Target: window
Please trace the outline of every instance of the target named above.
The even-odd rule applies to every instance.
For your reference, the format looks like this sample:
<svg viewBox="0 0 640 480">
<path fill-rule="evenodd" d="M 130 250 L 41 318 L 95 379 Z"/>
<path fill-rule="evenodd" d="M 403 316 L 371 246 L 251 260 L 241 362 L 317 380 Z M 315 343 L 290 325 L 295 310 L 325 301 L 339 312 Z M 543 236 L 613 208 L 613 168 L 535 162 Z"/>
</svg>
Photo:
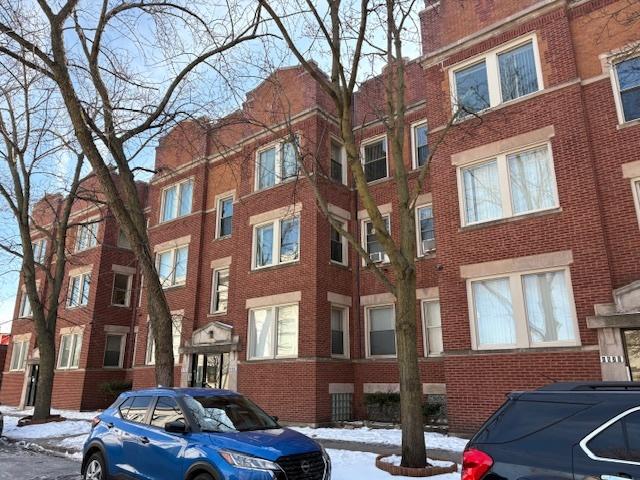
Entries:
<svg viewBox="0 0 640 480">
<path fill-rule="evenodd" d="M 60 347 L 59 348 L 58 369 L 73 369 L 78 368 L 81 348 L 82 344 L 82 335 L 78 333 L 70 334 L 61 335 Z"/>
<path fill-rule="evenodd" d="M 70 277 L 67 305 L 70 308 L 82 306 L 87 306 L 89 297 L 91 276 L 90 273 L 86 273 L 76 276 Z"/>
<path fill-rule="evenodd" d="M 378 140 L 365 144 L 363 148 L 364 153 L 363 155 L 364 163 L 363 167 L 365 176 L 367 182 L 370 182 L 387 177 L 387 148 L 386 137 Z"/>
<path fill-rule="evenodd" d="M 349 357 L 348 327 L 348 309 L 344 307 L 332 306 L 331 309 L 331 355 L 339 357 Z"/>
<path fill-rule="evenodd" d="M 78 226 L 75 248 L 75 252 L 79 252 L 95 247 L 97 244 L 97 237 L 98 225 L 97 220 L 94 220 L 90 223 L 82 224 Z"/>
<path fill-rule="evenodd" d="M 298 260 L 299 256 L 300 233 L 299 228 L 299 216 L 278 220 L 254 227 L 254 269 L 263 267 L 292 262 Z"/>
<path fill-rule="evenodd" d="M 460 168 L 460 181 L 462 192 L 463 214 L 463 224 L 480 223 L 501 218 L 505 218 L 558 207 L 558 199 L 554 172 L 549 145 L 545 145 L 522 151 L 499 155 L 495 158 Z"/>
<path fill-rule="evenodd" d="M 627 462 L 640 462 L 640 411 L 636 410 L 627 414 L 604 429 L 588 442 L 586 446 L 588 450 L 602 460 L 607 460 Z"/>
<path fill-rule="evenodd" d="M 515 273 L 496 278 L 470 281 L 470 294 L 472 301 L 472 311 L 475 347 L 479 349 L 488 348 L 523 348 L 552 345 L 576 345 L 578 341 L 577 336 L 576 317 L 567 269 L 532 273 Z"/>
<path fill-rule="evenodd" d="M 32 317 L 32 311 L 31 304 L 28 297 L 27 293 L 23 291 L 21 295 L 21 298 L 19 312 L 19 317 L 23 318 Z"/>
<path fill-rule="evenodd" d="M 640 57 L 636 57 L 621 61 L 615 64 L 615 76 L 617 80 L 617 84 L 618 96 L 617 101 L 620 114 L 620 123 L 640 119 Z"/>
<path fill-rule="evenodd" d="M 161 218 L 161 222 L 165 222 L 187 215 L 191 213 L 192 205 L 193 181 L 190 179 L 171 186 L 163 190 L 162 195 Z"/>
<path fill-rule="evenodd" d="M 233 204 L 233 196 L 218 200 L 218 210 L 217 214 L 218 218 L 217 227 L 216 238 L 221 238 L 231 236 L 232 232 Z"/>
<path fill-rule="evenodd" d="M 129 307 L 130 303 L 132 287 L 132 275 L 130 275 L 119 273 L 114 273 L 114 279 L 112 295 L 112 305 L 117 306 Z"/>
<path fill-rule="evenodd" d="M 178 364 L 180 356 L 179 351 L 181 346 L 182 330 L 182 315 L 172 315 L 172 329 L 173 349 L 174 363 Z M 155 339 L 153 333 L 151 324 L 149 322 L 148 327 L 147 346 L 145 358 L 145 365 L 155 365 Z"/>
<path fill-rule="evenodd" d="M 257 155 L 257 167 L 256 190 L 261 190 L 275 185 L 294 177 L 298 175 L 297 153 L 296 152 L 297 146 L 296 141 L 285 141 L 259 151 Z"/>
<path fill-rule="evenodd" d="M 122 368 L 123 364 L 126 335 L 116 334 L 108 334 L 106 337 L 105 352 L 103 366 L 107 368 Z"/>
<path fill-rule="evenodd" d="M 123 229 L 120 229 L 118 233 L 117 246 L 121 248 L 127 249 L 131 249 L 131 246 L 129 242 Z"/>
<path fill-rule="evenodd" d="M 213 295 L 211 309 L 211 313 L 223 313 L 227 311 L 228 305 L 229 274 L 229 269 L 227 268 L 214 270 L 213 275 Z"/>
<path fill-rule="evenodd" d="M 637 217 L 638 215 L 638 220 L 640 223 L 640 178 L 637 178 L 632 180 L 632 187 L 634 199 L 636 207 Z"/>
<path fill-rule="evenodd" d="M 453 101 L 454 115 L 467 116 L 538 91 L 542 89 L 542 79 L 536 37 L 531 37 L 524 41 L 519 40 L 517 44 L 511 44 L 489 52 L 480 59 L 473 59 L 462 67 L 452 70 L 450 79 L 453 86 Z"/>
<path fill-rule="evenodd" d="M 347 240 L 336 229 L 331 226 L 330 250 L 330 257 L 333 262 L 344 265 L 347 265 L 348 261 L 348 247 Z M 345 231 L 348 227 L 347 222 L 343 222 L 342 227 Z"/>
<path fill-rule="evenodd" d="M 164 289 L 165 288 L 186 284 L 188 252 L 188 246 L 183 246 L 157 253 L 157 268 L 160 279 Z"/>
<path fill-rule="evenodd" d="M 371 261 L 378 263 L 381 262 L 388 262 L 389 259 L 382 246 L 376 238 L 375 231 L 373 224 L 370 220 L 364 220 L 362 233 L 363 235 L 363 246 L 369 255 Z M 383 217 L 387 231 L 388 233 L 390 229 L 390 220 L 388 215 Z"/>
<path fill-rule="evenodd" d="M 443 350 L 443 340 L 441 323 L 440 306 L 439 301 L 423 301 L 422 304 L 424 343 L 425 356 L 434 356 L 442 354 Z"/>
<path fill-rule="evenodd" d="M 17 371 L 24 370 L 26 365 L 28 349 L 29 349 L 29 343 L 28 339 L 23 341 L 17 341 L 13 342 L 13 347 L 10 366 L 10 371 Z"/>
<path fill-rule="evenodd" d="M 393 305 L 381 306 L 371 307 L 366 309 L 368 333 L 368 356 L 373 357 L 377 356 L 386 357 L 391 357 L 396 355 L 395 322 L 395 309 Z"/>
<path fill-rule="evenodd" d="M 181 422 L 185 423 L 184 415 L 182 413 L 174 397 L 159 397 L 155 406 L 151 420 L 151 425 L 159 428 L 164 429 L 166 424 L 172 422 Z"/>
<path fill-rule="evenodd" d="M 332 180 L 346 184 L 346 164 L 344 150 L 343 146 L 335 140 L 331 140 L 330 161 L 330 176 Z"/>
<path fill-rule="evenodd" d="M 432 206 L 428 206 L 418 207 L 416 211 L 418 226 L 417 224 L 418 241 L 418 255 L 422 256 L 434 250 L 435 250 L 435 240 L 433 216 L 433 211 Z"/>
<path fill-rule="evenodd" d="M 120 412 L 123 419 L 130 422 L 140 423 L 144 423 L 150 405 L 152 401 L 152 397 L 146 396 L 135 396 L 125 401 L 120 407 Z"/>
<path fill-rule="evenodd" d="M 264 359 L 296 357 L 298 352 L 298 305 L 285 305 L 251 310 L 249 316 L 249 358 L 255 360 Z"/>
<path fill-rule="evenodd" d="M 427 161 L 429 156 L 428 135 L 427 123 L 421 123 L 412 127 L 413 161 L 413 167 L 418 168 L 424 165 Z"/>
<path fill-rule="evenodd" d="M 34 241 L 32 244 L 32 246 L 34 261 L 38 263 L 43 263 L 46 257 L 47 241 L 45 238 Z"/>
</svg>

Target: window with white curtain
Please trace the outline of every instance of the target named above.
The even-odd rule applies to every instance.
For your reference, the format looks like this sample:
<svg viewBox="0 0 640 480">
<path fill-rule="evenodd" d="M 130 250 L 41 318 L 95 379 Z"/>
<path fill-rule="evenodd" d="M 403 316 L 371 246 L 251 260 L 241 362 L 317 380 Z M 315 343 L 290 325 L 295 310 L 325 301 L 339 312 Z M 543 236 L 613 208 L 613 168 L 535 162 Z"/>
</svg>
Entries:
<svg viewBox="0 0 640 480">
<path fill-rule="evenodd" d="M 253 268 L 256 269 L 274 265 L 283 264 L 293 262 L 299 259 L 300 249 L 300 220 L 299 215 L 287 218 L 268 222 L 254 227 L 254 253 Z"/>
<path fill-rule="evenodd" d="M 542 346 L 575 345 L 579 343 L 576 316 L 570 284 L 568 269 L 535 272 L 513 273 L 500 277 L 469 281 L 472 309 L 473 329 L 475 333 L 474 346 L 478 349 L 507 348 L 524 348 Z"/>
<path fill-rule="evenodd" d="M 441 320 L 440 307 L 440 302 L 436 300 L 422 301 L 424 348 L 425 356 L 434 356 L 441 355 L 443 351 L 443 341 Z"/>
<path fill-rule="evenodd" d="M 298 142 L 297 138 L 294 140 L 290 140 L 279 142 L 274 145 L 259 150 L 257 154 L 255 190 L 259 190 L 274 186 L 298 175 L 298 160 L 297 156 Z"/>
<path fill-rule="evenodd" d="M 165 288 L 181 285 L 185 285 L 186 281 L 188 254 L 188 246 L 181 246 L 157 253 L 156 262 L 156 266 L 161 284 Z"/>
<path fill-rule="evenodd" d="M 254 360 L 280 358 L 290 358 L 297 357 L 298 351 L 298 305 L 282 305 L 252 309 L 249 313 L 249 359 Z"/>
<path fill-rule="evenodd" d="M 79 367 L 79 361 L 82 342 L 82 334 L 78 333 L 70 334 L 61 335 L 58 362 L 58 369 L 74 369 Z"/>
<path fill-rule="evenodd" d="M 463 212 L 463 225 L 467 225 L 557 208 L 559 205 L 553 164 L 549 144 L 499 155 L 494 158 L 459 168 Z"/>
<path fill-rule="evenodd" d="M 187 215 L 191 213 L 192 207 L 193 181 L 192 178 L 166 188 L 162 191 L 161 222 L 165 222 Z"/>
<path fill-rule="evenodd" d="M 461 117 L 469 116 L 484 110 L 538 91 L 543 88 L 537 41 L 536 36 L 529 36 L 524 39 L 520 39 L 473 58 L 454 68 L 450 71 L 450 82 L 452 86 L 452 99 L 453 113 Z"/>
<path fill-rule="evenodd" d="M 12 352 L 10 364 L 10 371 L 17 371 L 24 370 L 26 365 L 29 343 L 28 339 L 23 341 L 14 341 L 12 345 Z"/>
<path fill-rule="evenodd" d="M 180 357 L 179 350 L 181 346 L 182 330 L 182 322 L 183 318 L 182 315 L 172 315 L 172 341 L 174 361 L 175 365 L 179 363 Z M 145 357 L 145 364 L 150 365 L 155 365 L 155 354 L 156 348 L 155 339 L 152 328 L 151 323 L 148 323 L 147 347 Z"/>
<path fill-rule="evenodd" d="M 368 357 L 392 357 L 396 355 L 395 320 L 395 309 L 394 305 L 386 305 L 366 308 L 366 315 L 368 334 Z"/>
</svg>

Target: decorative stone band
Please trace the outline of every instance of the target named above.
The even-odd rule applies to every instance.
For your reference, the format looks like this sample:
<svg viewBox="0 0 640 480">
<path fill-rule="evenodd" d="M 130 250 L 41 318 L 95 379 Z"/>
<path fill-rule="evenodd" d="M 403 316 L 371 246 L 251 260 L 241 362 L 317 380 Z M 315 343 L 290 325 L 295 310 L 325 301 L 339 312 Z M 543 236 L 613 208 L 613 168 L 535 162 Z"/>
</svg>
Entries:
<svg viewBox="0 0 640 480">
<path fill-rule="evenodd" d="M 104 332 L 108 334 L 115 334 L 124 335 L 129 334 L 130 331 L 130 327 L 126 326 L 114 325 L 104 325 Z"/>
<path fill-rule="evenodd" d="M 336 205 L 329 203 L 327 204 L 329 212 L 339 218 L 345 220 L 351 220 L 351 213 L 346 210 Z"/>
<path fill-rule="evenodd" d="M 136 269 L 132 267 L 125 266 L 119 265 L 112 265 L 112 271 L 118 273 L 120 273 L 126 275 L 135 275 L 136 271 Z"/>
<path fill-rule="evenodd" d="M 68 272 L 68 276 L 73 277 L 87 273 L 90 273 L 93 269 L 93 264 L 88 264 L 90 265 L 85 265 L 74 268 L 69 270 Z"/>
<path fill-rule="evenodd" d="M 290 217 L 296 215 L 302 211 L 302 203 L 296 203 L 296 204 L 283 207 L 251 216 L 249 220 L 249 225 L 254 225 L 274 220 L 279 219 Z"/>
<path fill-rule="evenodd" d="M 26 341 L 30 341 L 32 333 L 23 333 L 25 334 L 13 335 L 11 338 L 12 343 L 16 343 Z"/>
<path fill-rule="evenodd" d="M 629 179 L 634 178 L 640 177 L 640 160 L 631 162 L 622 165 L 623 178 Z"/>
<path fill-rule="evenodd" d="M 347 393 L 353 394 L 355 390 L 354 384 L 350 383 L 329 383 L 329 394 L 349 394 Z"/>
<path fill-rule="evenodd" d="M 250 309 L 278 305 L 293 303 L 299 303 L 301 300 L 301 291 L 291 292 L 253 298 L 246 300 L 246 309 Z"/>
<path fill-rule="evenodd" d="M 419 195 L 417 199 L 416 204 L 418 206 L 432 203 L 432 193 L 428 192 L 429 193 L 424 193 Z"/>
<path fill-rule="evenodd" d="M 210 264 L 210 268 L 213 269 L 222 268 L 230 266 L 232 262 L 232 256 L 227 256 L 229 257 L 225 257 L 217 259 L 212 260 Z"/>
<path fill-rule="evenodd" d="M 395 303 L 396 299 L 394 295 L 388 292 L 383 293 L 361 296 L 360 301 L 362 306 L 370 306 L 375 305 L 390 304 Z"/>
<path fill-rule="evenodd" d="M 327 292 L 327 302 L 338 305 L 350 307 L 352 304 L 352 297 L 332 292 Z"/>
<path fill-rule="evenodd" d="M 558 267 L 565 267 L 573 263 L 573 258 L 571 250 L 562 251 L 503 260 L 480 263 L 460 266 L 460 274 L 462 279 L 468 279 L 533 270 Z"/>
<path fill-rule="evenodd" d="M 177 248 L 189 244 L 191 240 L 191 236 L 187 235 L 179 238 L 164 242 L 158 244 L 154 246 L 154 252 L 159 252 L 169 250 L 173 248 Z"/>
<path fill-rule="evenodd" d="M 430 287 L 428 288 L 421 288 L 416 290 L 416 298 L 419 300 L 437 300 L 439 297 L 439 287 Z"/>
<path fill-rule="evenodd" d="M 76 326 L 61 328 L 60 331 L 60 335 L 77 334 L 82 334 L 84 330 L 85 326 L 83 325 L 74 325 Z"/>
<path fill-rule="evenodd" d="M 392 206 L 391 202 L 386 204 L 378 205 L 378 209 L 382 215 L 390 214 L 392 211 Z M 370 218 L 368 213 L 366 209 L 365 209 L 358 211 L 358 220 L 362 220 Z"/>
</svg>

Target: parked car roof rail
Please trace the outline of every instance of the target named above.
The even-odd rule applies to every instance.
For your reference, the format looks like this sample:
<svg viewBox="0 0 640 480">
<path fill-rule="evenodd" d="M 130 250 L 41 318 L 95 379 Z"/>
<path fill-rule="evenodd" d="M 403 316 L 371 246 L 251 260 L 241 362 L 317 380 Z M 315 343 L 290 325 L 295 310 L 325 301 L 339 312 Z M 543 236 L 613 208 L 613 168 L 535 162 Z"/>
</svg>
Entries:
<svg viewBox="0 0 640 480">
<path fill-rule="evenodd" d="M 558 392 L 598 391 L 606 392 L 621 391 L 640 391 L 640 382 L 609 381 L 611 382 L 559 382 L 546 385 L 537 389 L 537 391 Z"/>
</svg>

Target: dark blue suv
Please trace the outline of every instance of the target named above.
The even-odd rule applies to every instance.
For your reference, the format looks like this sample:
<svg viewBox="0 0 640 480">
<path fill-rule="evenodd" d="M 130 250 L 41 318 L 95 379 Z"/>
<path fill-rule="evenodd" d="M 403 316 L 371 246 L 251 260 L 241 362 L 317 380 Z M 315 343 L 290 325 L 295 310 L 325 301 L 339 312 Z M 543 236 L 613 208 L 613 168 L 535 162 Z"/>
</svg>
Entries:
<svg viewBox="0 0 640 480">
<path fill-rule="evenodd" d="M 306 436 L 278 425 L 277 418 L 271 417 L 249 400 L 238 393 L 224 390 L 186 388 L 182 389 L 157 388 L 123 393 L 114 404 L 94 419 L 91 433 L 85 444 L 82 466 L 83 479 L 90 480 L 125 479 L 218 480 L 330 480 L 330 460 L 320 445 Z"/>
</svg>

